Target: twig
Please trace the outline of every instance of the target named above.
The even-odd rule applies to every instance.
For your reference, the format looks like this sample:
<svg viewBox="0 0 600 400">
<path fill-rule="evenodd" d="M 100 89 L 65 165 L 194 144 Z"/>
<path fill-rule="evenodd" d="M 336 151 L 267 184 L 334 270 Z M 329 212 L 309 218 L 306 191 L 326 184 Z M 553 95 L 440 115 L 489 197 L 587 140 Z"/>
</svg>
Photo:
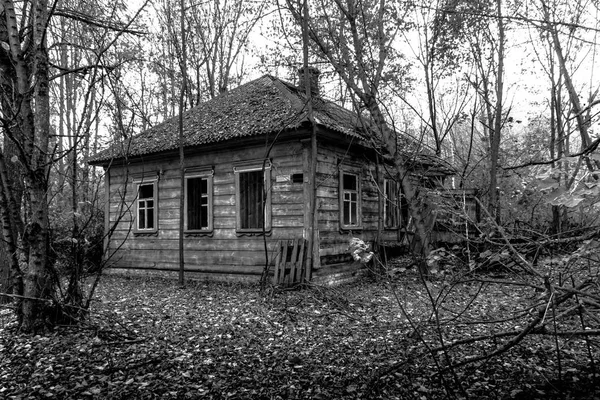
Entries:
<svg viewBox="0 0 600 400">
<path fill-rule="evenodd" d="M 557 315 L 553 316 L 553 319 L 546 322 L 542 321 L 543 322 L 539 325 L 546 325 L 550 323 L 550 322 L 557 321 L 562 318 L 572 314 L 576 312 L 582 307 L 578 304 L 569 308 L 561 313 Z"/>
<path fill-rule="evenodd" d="M 477 282 L 494 283 L 502 285 L 511 285 L 528 287 L 542 291 L 544 291 L 545 287 L 540 285 L 536 285 L 532 283 L 523 281 L 523 282 L 519 281 L 515 281 L 499 279 L 490 279 L 476 278 L 469 281 Z M 464 282 L 469 282 L 468 280 Z"/>
<path fill-rule="evenodd" d="M 53 299 L 48 299 L 38 298 L 27 296 L 14 294 L 8 293 L 0 293 L 0 296 L 3 296 L 18 299 L 32 300 L 37 301 L 51 303 Z"/>
<path fill-rule="evenodd" d="M 538 328 L 538 325 L 545 315 L 546 307 L 538 309 L 538 315 L 528 323 L 525 328 L 518 332 L 516 336 L 503 345 L 499 347 L 491 353 L 478 356 L 469 357 L 459 362 L 450 365 L 445 369 L 455 368 L 494 357 L 507 351 L 522 341 L 529 333 L 547 333 L 544 326 Z M 557 306 L 573 296 L 575 294 L 565 294 L 558 297 L 555 301 Z"/>
<path fill-rule="evenodd" d="M 485 213 L 488 217 L 490 221 L 494 221 L 495 226 L 510 251 L 517 259 L 517 263 L 524 271 L 537 277 L 542 279 L 542 275 L 536 270 L 532 266 L 515 248 L 508 239 L 503 227 L 495 222 L 495 220 L 489 213 L 487 209 L 476 196 L 474 199 Z"/>
<path fill-rule="evenodd" d="M 583 312 L 585 312 L 585 314 L 594 320 L 598 323 L 600 323 L 600 318 L 599 318 L 584 307 L 582 307 Z"/>
</svg>

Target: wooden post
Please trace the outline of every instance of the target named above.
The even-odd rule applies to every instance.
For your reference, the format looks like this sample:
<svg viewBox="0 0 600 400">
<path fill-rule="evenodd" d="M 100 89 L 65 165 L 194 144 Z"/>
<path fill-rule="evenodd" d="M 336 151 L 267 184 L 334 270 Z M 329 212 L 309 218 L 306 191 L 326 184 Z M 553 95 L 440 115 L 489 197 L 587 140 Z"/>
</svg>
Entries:
<svg viewBox="0 0 600 400">
<path fill-rule="evenodd" d="M 311 191 L 310 196 L 309 229 L 309 243 L 308 247 L 310 256 L 306 271 L 306 280 L 310 281 L 312 277 L 312 270 L 316 267 L 319 260 L 318 225 L 318 218 L 316 210 L 317 196 L 316 174 L 317 168 L 317 156 L 318 146 L 317 148 L 316 125 L 313 116 L 313 91 L 311 88 L 312 80 L 309 75 L 311 73 L 308 67 L 308 20 L 309 16 L 307 0 L 304 0 L 303 7 L 303 12 L 304 16 L 302 29 L 303 37 L 303 62 L 305 89 L 305 93 L 307 97 L 307 114 L 311 127 L 310 163 L 309 183 L 309 187 Z"/>
<path fill-rule="evenodd" d="M 105 167 L 104 181 L 105 189 L 105 199 L 104 230 L 103 256 L 106 261 L 108 258 L 108 254 L 110 243 L 110 239 L 109 235 L 110 229 L 110 167 Z"/>
<path fill-rule="evenodd" d="M 187 59 L 185 40 L 185 22 L 184 13 L 185 1 L 181 0 L 180 3 L 181 46 L 182 51 L 180 67 L 182 75 L 182 83 L 179 102 L 179 147 L 180 169 L 180 195 L 179 210 L 180 214 L 179 229 L 179 285 L 184 286 L 184 270 L 185 266 L 184 255 L 184 228 L 185 218 L 184 214 L 185 204 L 185 169 L 184 146 L 183 123 L 183 114 L 185 106 L 185 97 L 187 69 L 186 67 Z"/>
</svg>

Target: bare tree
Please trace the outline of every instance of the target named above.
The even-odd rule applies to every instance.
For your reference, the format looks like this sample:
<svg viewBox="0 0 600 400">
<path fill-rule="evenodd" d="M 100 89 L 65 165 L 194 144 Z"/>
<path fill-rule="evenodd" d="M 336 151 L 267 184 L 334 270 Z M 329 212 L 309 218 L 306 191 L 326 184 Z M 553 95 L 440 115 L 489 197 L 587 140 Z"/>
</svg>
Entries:
<svg viewBox="0 0 600 400">
<path fill-rule="evenodd" d="M 51 124 L 51 80 L 70 73 L 85 73 L 103 68 L 103 57 L 123 33 L 129 32 L 130 23 L 110 22 L 86 12 L 50 5 L 44 0 L 35 2 L 6 0 L 0 4 L 0 69 L 4 72 L 0 77 L 0 118 L 3 132 L 17 151 L 8 164 L 3 149 L 0 158 L 0 175 L 2 186 L 0 200 L 3 228 L 3 238 L 9 250 L 13 290 L 11 296 L 16 299 L 16 310 L 21 330 L 28 332 L 39 331 L 64 316 L 61 303 L 56 294 L 57 279 L 52 264 L 50 248 L 49 187 L 50 170 L 55 160 L 51 143 L 53 128 Z M 53 36 L 52 18 L 62 16 L 115 34 L 105 36 L 105 43 L 94 43 L 96 51 L 91 64 L 64 68 L 52 59 L 49 49 L 60 42 L 59 36 Z M 83 117 L 77 122 L 78 127 L 71 126 L 76 133 L 70 136 L 72 149 L 63 149 L 63 156 L 70 160 L 72 184 L 77 180 L 77 150 L 86 146 L 82 126 L 91 126 L 94 110 L 89 101 L 91 91 L 87 89 Z M 25 200 L 20 204 L 18 185 L 13 185 L 9 175 L 12 165 L 18 165 L 20 169 L 18 180 L 23 182 Z"/>
<path fill-rule="evenodd" d="M 247 72 L 243 62 L 252 32 L 264 15 L 267 3 L 254 3 L 240 0 L 210 1 L 198 3 L 185 3 L 180 6 L 184 8 L 185 23 L 189 28 L 183 38 L 180 26 L 177 7 L 168 1 L 159 2 L 155 7 L 158 20 L 167 27 L 166 31 L 157 33 L 161 56 L 152 60 L 153 68 L 157 73 L 165 94 L 164 102 L 177 104 L 176 88 L 184 81 L 176 77 L 185 71 L 187 83 L 185 101 L 191 107 L 207 99 L 212 98 L 227 90 L 233 85 L 240 84 Z M 189 50 L 184 66 L 182 46 L 184 40 Z"/>
<path fill-rule="evenodd" d="M 414 23 L 414 28 L 404 34 L 404 39 L 406 46 L 410 47 L 420 68 L 422 77 L 417 82 L 424 84 L 426 101 L 424 112 L 418 110 L 414 104 L 402 96 L 399 96 L 423 123 L 427 132 L 425 140 L 432 143 L 436 155 L 442 156 L 444 152 L 444 142 L 454 129 L 473 96 L 460 75 L 460 71 L 469 70 L 460 61 L 464 60 L 471 61 L 457 53 L 453 47 L 443 43 L 446 39 L 445 12 L 443 1 L 438 1 L 432 5 L 428 2 L 418 3 L 414 6 L 411 19 Z"/>
<path fill-rule="evenodd" d="M 379 139 L 374 144 L 378 147 L 393 161 L 403 192 L 406 197 L 419 241 L 419 248 L 427 255 L 431 248 L 428 232 L 428 222 L 410 178 L 405 162 L 419 150 L 413 147 L 417 143 L 397 137 L 386 116 L 385 108 L 381 102 L 380 93 L 386 84 L 402 84 L 402 57 L 394 48 L 393 43 L 398 33 L 406 27 L 403 16 L 406 10 L 396 9 L 397 4 L 384 1 L 322 0 L 314 3 L 316 17 L 308 20 L 309 37 L 317 54 L 329 64 L 358 101 L 357 108 L 367 110 Z M 296 22 L 301 25 L 304 19 L 301 9 L 302 4 L 288 0 L 286 4 Z"/>
</svg>

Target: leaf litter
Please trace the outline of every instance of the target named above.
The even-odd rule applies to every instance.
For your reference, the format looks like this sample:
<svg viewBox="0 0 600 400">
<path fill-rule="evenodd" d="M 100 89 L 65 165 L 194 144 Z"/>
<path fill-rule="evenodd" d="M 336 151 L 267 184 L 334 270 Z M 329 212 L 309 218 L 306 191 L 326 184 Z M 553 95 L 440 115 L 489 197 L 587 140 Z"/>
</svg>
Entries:
<svg viewBox="0 0 600 400">
<path fill-rule="evenodd" d="M 171 280 L 105 276 L 99 288 L 88 320 L 78 326 L 61 326 L 45 336 L 25 336 L 15 331 L 14 323 L 7 323 L 0 331 L 0 397 L 10 399 L 343 399 L 515 398 L 600 398 L 600 392 L 588 367 L 584 346 L 576 340 L 565 340 L 562 346 L 562 387 L 556 383 L 557 369 L 555 351 L 551 339 L 534 337 L 499 357 L 469 365 L 455 371 L 462 386 L 462 392 L 447 374 L 439 374 L 441 357 L 428 351 L 435 346 L 434 337 L 441 333 L 447 342 L 485 333 L 481 324 L 468 322 L 498 319 L 498 315 L 518 315 L 528 294 L 505 290 L 499 285 L 485 287 L 485 295 L 474 296 L 482 290 L 475 283 L 463 284 L 452 292 L 445 291 L 443 282 L 429 282 L 425 288 L 417 276 L 408 272 L 394 282 L 394 290 L 386 283 L 364 280 L 334 288 L 313 286 L 301 291 L 275 290 L 267 298 L 261 297 L 254 285 L 188 282 L 184 289 Z M 442 333 L 436 332 L 428 293 L 438 302 Z M 460 351 L 491 351 L 492 344 L 482 341 Z M 493 326 L 505 328 L 521 322 L 508 318 L 506 323 Z M 463 353 L 450 354 L 459 358 Z"/>
</svg>

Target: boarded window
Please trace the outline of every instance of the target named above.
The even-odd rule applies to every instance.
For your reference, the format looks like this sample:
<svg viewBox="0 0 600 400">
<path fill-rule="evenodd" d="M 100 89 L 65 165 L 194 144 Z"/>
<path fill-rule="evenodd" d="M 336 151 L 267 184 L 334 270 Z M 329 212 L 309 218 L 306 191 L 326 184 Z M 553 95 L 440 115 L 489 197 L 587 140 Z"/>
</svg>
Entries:
<svg viewBox="0 0 600 400">
<path fill-rule="evenodd" d="M 212 230 L 212 176 L 195 176 L 186 178 L 186 228 L 187 231 L 207 231 Z"/>
<path fill-rule="evenodd" d="M 155 182 L 149 183 L 140 183 L 138 186 L 137 213 L 137 229 L 143 231 L 154 231 L 156 228 L 156 199 L 155 195 L 156 193 Z"/>
<path fill-rule="evenodd" d="M 262 229 L 264 222 L 264 175 L 262 171 L 239 172 L 239 194 L 240 202 L 239 206 L 240 226 L 243 229 Z"/>
<path fill-rule="evenodd" d="M 384 179 L 384 227 L 390 229 L 399 227 L 399 220 L 400 216 L 399 209 L 400 209 L 399 204 L 400 199 L 397 182 L 391 179 Z"/>
<path fill-rule="evenodd" d="M 249 235 L 261 234 L 264 232 L 270 232 L 271 226 L 271 164 L 269 160 L 259 160 L 250 162 L 242 162 L 234 166 L 236 193 L 236 233 L 242 235 L 251 234 Z"/>
<path fill-rule="evenodd" d="M 343 228 L 347 228 L 358 227 L 360 224 L 360 208 L 359 185 L 358 175 L 341 172 L 340 191 L 341 195 L 340 198 L 341 202 L 340 206 L 341 212 L 341 223 Z"/>
</svg>

